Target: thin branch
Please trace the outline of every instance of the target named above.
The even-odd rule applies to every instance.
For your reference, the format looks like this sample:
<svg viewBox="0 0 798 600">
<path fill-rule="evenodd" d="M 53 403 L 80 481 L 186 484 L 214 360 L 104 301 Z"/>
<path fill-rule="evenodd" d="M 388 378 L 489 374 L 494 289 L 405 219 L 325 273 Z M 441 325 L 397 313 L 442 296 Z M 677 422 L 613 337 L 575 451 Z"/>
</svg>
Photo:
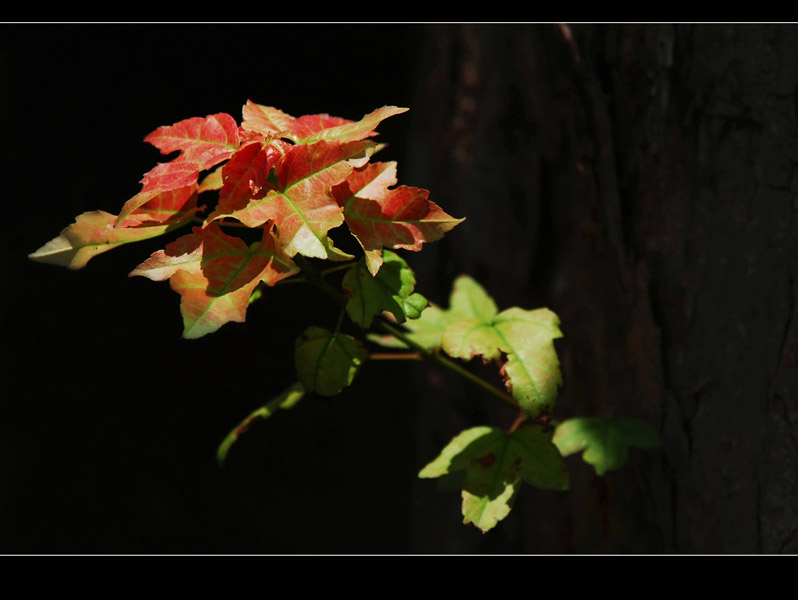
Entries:
<svg viewBox="0 0 798 600">
<path fill-rule="evenodd" d="M 346 312 L 344 308 L 342 307 L 339 314 L 334 332 L 336 336 L 339 332 L 340 332 Z"/>
<path fill-rule="evenodd" d="M 413 352 L 411 353 L 371 353 L 368 358 L 372 360 L 421 360 L 424 358 L 420 352 Z"/>
<path fill-rule="evenodd" d="M 508 433 L 512 433 L 522 424 L 528 419 L 529 415 L 525 411 L 521 410 L 517 416 L 513 423 L 508 430 Z"/>
<path fill-rule="evenodd" d="M 343 264 L 320 271 L 319 274 L 322 278 L 334 272 L 351 268 L 354 263 L 350 261 Z"/>
<path fill-rule="evenodd" d="M 283 285 L 293 283 L 307 283 L 307 278 L 300 276 L 295 276 L 297 277 L 292 277 L 285 279 L 279 281 L 274 284 L 275 286 L 279 285 Z"/>
<path fill-rule="evenodd" d="M 377 323 L 382 329 L 394 337 L 421 353 L 423 357 L 433 361 L 461 376 L 499 399 L 515 408 L 519 408 L 518 402 L 511 396 L 498 389 L 483 379 L 467 370 L 455 362 L 445 357 L 437 352 L 431 352 L 422 346 L 416 343 L 391 325 L 386 322 L 383 318 L 378 318 Z"/>
</svg>

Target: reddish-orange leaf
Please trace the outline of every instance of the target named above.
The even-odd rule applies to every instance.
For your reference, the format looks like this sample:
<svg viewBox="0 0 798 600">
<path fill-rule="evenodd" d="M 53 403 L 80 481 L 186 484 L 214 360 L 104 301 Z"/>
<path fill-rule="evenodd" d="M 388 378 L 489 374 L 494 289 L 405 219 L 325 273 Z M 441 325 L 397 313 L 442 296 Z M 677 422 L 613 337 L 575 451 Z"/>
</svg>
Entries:
<svg viewBox="0 0 798 600">
<path fill-rule="evenodd" d="M 197 183 L 200 170 L 196 164 L 185 160 L 178 159 L 167 163 L 160 163 L 155 167 L 145 174 L 141 180 L 143 193 L 158 193 L 175 189 L 179 187 L 189 186 Z"/>
<path fill-rule="evenodd" d="M 158 192 L 154 191 L 143 191 L 135 195 L 124 204 L 120 213 L 116 220 L 114 226 L 119 228 L 129 226 L 129 219 L 148 211 L 145 207 L 150 206 L 154 207 L 161 206 L 175 206 L 184 200 L 187 201 L 197 192 L 197 187 L 196 183 L 178 188 Z"/>
<path fill-rule="evenodd" d="M 242 129 L 246 131 L 255 132 L 262 134 L 268 137 L 277 135 L 289 131 L 296 118 L 287 114 L 280 110 L 273 107 L 259 105 L 249 100 L 242 110 L 243 116 Z"/>
<path fill-rule="evenodd" d="M 218 208 L 208 217 L 207 222 L 245 208 L 251 198 L 262 198 L 270 188 L 265 189 L 267 177 L 278 160 L 291 148 L 290 144 L 281 140 L 273 140 L 269 143 L 255 142 L 246 145 L 237 150 L 223 167 L 222 174 L 223 185 L 220 192 Z"/>
<path fill-rule="evenodd" d="M 425 242 L 438 241 L 447 232 L 465 219 L 454 219 L 428 198 L 429 192 L 423 189 L 405 186 L 389 189 L 396 181 L 396 163 L 373 163 L 354 170 L 345 183 L 336 187 L 334 193 L 337 201 L 344 209 L 345 218 L 350 230 L 364 249 L 369 270 L 374 276 L 382 263 L 381 252 L 383 247 L 419 251 Z"/>
<path fill-rule="evenodd" d="M 234 118 L 224 112 L 202 118 L 198 117 L 187 119 L 170 126 L 160 127 L 144 138 L 165 154 L 179 150 L 181 153 L 177 160 L 184 161 L 197 166 L 199 170 L 205 170 L 228 158 L 240 143 L 237 123 Z"/>
<path fill-rule="evenodd" d="M 163 223 L 183 216 L 187 211 L 195 209 L 197 202 L 197 185 L 190 185 L 159 194 L 136 209 L 119 225 L 123 227 L 151 222 Z"/>
<path fill-rule="evenodd" d="M 332 249 L 326 232 L 343 223 L 342 210 L 332 195 L 331 188 L 344 181 L 356 165 L 360 165 L 367 161 L 376 146 L 369 142 L 354 142 L 343 144 L 327 142 L 319 142 L 309 145 L 292 146 L 275 167 L 278 178 L 278 189 L 270 191 L 262 198 L 252 198 L 247 206 L 230 214 L 249 227 L 257 227 L 270 220 L 276 224 L 280 241 L 289 257 L 299 253 L 308 257 L 327 258 L 342 257 Z"/>
<path fill-rule="evenodd" d="M 334 120 L 326 115 L 315 115 L 311 117 L 300 117 L 295 125 L 295 133 L 299 141 L 306 143 L 319 140 L 336 141 L 341 142 L 356 141 L 377 135 L 375 131 L 380 122 L 391 116 L 406 112 L 409 109 L 393 106 L 384 106 L 363 117 L 360 121 L 355 122 L 339 119 L 341 123 L 335 124 Z M 301 124 L 303 129 L 298 128 Z"/>
<path fill-rule="evenodd" d="M 397 162 L 381 162 L 369 164 L 353 170 L 346 182 L 334 188 L 334 194 L 339 204 L 345 208 L 347 204 L 354 197 L 377 200 L 383 199 L 386 195 L 389 188 L 397 183 Z"/>
<path fill-rule="evenodd" d="M 130 272 L 129 276 L 142 276 L 155 281 L 162 281 L 168 279 L 180 269 L 192 272 L 199 272 L 201 267 L 202 251 L 202 238 L 194 233 L 183 236 L 167 245 L 163 250 L 156 251 L 152 256 Z"/>
<path fill-rule="evenodd" d="M 325 113 L 325 114 L 304 115 L 294 120 L 287 132 L 287 134 L 298 142 L 303 143 L 308 143 L 322 139 L 318 134 L 329 129 L 354 123 L 353 121 L 339 117 L 335 117 Z"/>
<path fill-rule="evenodd" d="M 275 108 L 256 104 L 249 100 L 243 109 L 243 121 L 242 126 L 244 130 L 256 132 L 269 136 L 287 137 L 298 143 L 310 143 L 322 140 L 344 142 L 357 141 L 376 135 L 375 129 L 383 119 L 405 112 L 409 109 L 392 106 L 385 106 L 370 113 L 357 122 L 327 114 L 306 115 L 296 118 Z"/>
<path fill-rule="evenodd" d="M 241 238 L 225 235 L 217 225 L 212 224 L 204 229 L 197 227 L 191 235 L 184 236 L 157 252 L 133 271 L 130 275 L 141 275 L 154 280 L 170 279 L 171 287 L 181 295 L 181 311 L 184 322 L 184 338 L 196 338 L 211 333 L 229 321 L 244 322 L 251 292 L 261 281 L 271 286 L 298 271 L 297 267 L 281 249 L 272 232 L 265 228 L 261 242 L 248 246 Z"/>
<path fill-rule="evenodd" d="M 436 204 L 428 200 L 429 190 L 405 186 L 390 190 L 383 199 L 376 201 L 354 197 L 347 205 L 346 218 L 352 232 L 358 238 L 365 249 L 376 249 L 380 247 L 399 248 L 416 251 L 420 250 L 424 242 L 431 242 L 442 238 L 445 233 L 464 220 L 451 217 Z"/>
<path fill-rule="evenodd" d="M 203 118 L 197 117 L 181 121 L 171 126 L 160 127 L 146 137 L 145 141 L 150 142 L 166 154 L 179 150 L 181 154 L 169 163 L 161 163 L 144 175 L 141 181 L 143 190 L 125 204 L 116 223 L 117 227 L 134 211 L 161 193 L 197 184 L 200 171 L 209 169 L 230 157 L 240 144 L 238 126 L 232 117 L 224 113 L 220 113 Z"/>
<path fill-rule="evenodd" d="M 193 272 L 178 270 L 170 277 L 170 284 L 173 290 L 181 295 L 181 302 L 180 309 L 184 324 L 183 337 L 189 339 L 195 339 L 216 331 L 224 324 L 230 322 L 244 322 L 246 318 L 246 313 L 249 303 L 249 298 L 257 282 L 224 295 L 218 296 L 209 294 L 208 289 L 209 283 L 201 271 Z"/>
</svg>

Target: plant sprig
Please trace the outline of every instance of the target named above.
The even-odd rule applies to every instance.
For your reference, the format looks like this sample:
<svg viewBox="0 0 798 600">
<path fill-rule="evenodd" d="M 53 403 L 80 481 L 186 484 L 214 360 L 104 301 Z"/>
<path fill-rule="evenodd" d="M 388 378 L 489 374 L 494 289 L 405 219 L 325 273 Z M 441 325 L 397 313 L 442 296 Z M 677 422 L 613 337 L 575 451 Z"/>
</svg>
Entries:
<svg viewBox="0 0 798 600">
<path fill-rule="evenodd" d="M 298 381 L 249 414 L 222 442 L 216 456 L 223 465 L 234 442 L 255 422 L 292 407 L 308 395 L 337 396 L 350 386 L 368 360 L 429 360 L 457 375 L 517 412 L 507 431 L 482 425 L 460 433 L 419 474 L 423 479 L 463 471 L 463 519 L 486 532 L 507 516 L 523 481 L 542 490 L 566 491 L 571 481 L 563 457 L 580 451 L 599 475 L 623 465 L 630 447 L 650 447 L 658 443 L 657 432 L 642 420 L 571 419 L 558 424 L 551 420 L 562 379 L 554 340 L 562 336 L 557 315 L 547 308 L 530 310 L 514 307 L 499 311 L 492 297 L 470 276 L 455 279 L 448 308 L 440 308 L 415 291 L 415 273 L 398 251 L 418 252 L 462 223 L 429 200 L 429 190 L 397 184 L 397 163 L 371 161 L 385 145 L 374 142 L 377 126 L 384 120 L 408 109 L 386 105 L 356 121 L 321 114 L 294 117 L 276 108 L 247 101 L 240 124 L 226 112 L 191 118 L 155 130 L 144 139 L 165 154 L 179 153 L 144 174 L 141 190 L 121 206 L 118 216 L 100 210 L 83 213 L 58 236 L 28 256 L 34 260 L 80 270 L 96 256 L 124 244 L 162 236 L 191 225 L 191 229 L 139 264 L 129 275 L 167 282 L 179 296 L 185 339 L 207 336 L 230 322 L 245 322 L 248 306 L 272 286 L 303 282 L 322 290 L 341 308 L 332 330 L 311 324 L 297 337 L 293 350 Z M 506 389 L 497 388 L 461 364 L 477 357 L 497 367 Z M 354 256 L 338 248 L 328 233 L 337 228 L 352 235 L 359 250 Z M 233 233 L 253 229 L 258 241 L 248 242 Z M 368 343 L 394 348 L 395 354 L 372 352 Z M 317 270 L 313 261 L 330 261 L 333 265 Z M 336 285 L 330 275 L 343 273 Z"/>
</svg>

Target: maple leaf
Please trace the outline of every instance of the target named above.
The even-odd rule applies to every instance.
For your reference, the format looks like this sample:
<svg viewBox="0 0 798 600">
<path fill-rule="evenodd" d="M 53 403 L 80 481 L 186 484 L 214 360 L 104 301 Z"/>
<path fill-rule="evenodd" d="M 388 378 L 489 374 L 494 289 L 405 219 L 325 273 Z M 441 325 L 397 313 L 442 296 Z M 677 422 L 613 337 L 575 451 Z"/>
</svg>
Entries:
<svg viewBox="0 0 798 600">
<path fill-rule="evenodd" d="M 553 343 L 554 339 L 562 336 L 557 315 L 546 308 L 527 310 L 516 307 L 510 308 L 498 313 L 495 303 L 479 284 L 471 278 L 461 276 L 456 280 L 451 301 L 454 313 L 458 317 L 448 324 L 442 335 L 442 348 L 450 356 L 467 360 L 480 355 L 486 361 L 499 360 L 502 354 L 506 354 L 507 359 L 501 370 L 508 390 L 527 413 L 534 417 L 553 410 L 558 388 L 562 383 L 559 362 Z"/>
<path fill-rule="evenodd" d="M 284 132 L 289 131 L 296 118 L 276 108 L 267 106 L 260 105 L 248 100 L 242 110 L 243 121 L 241 126 L 242 130 L 259 133 L 267 137 L 274 136 L 279 136 Z"/>
<path fill-rule="evenodd" d="M 388 310 L 400 324 L 408 318 L 418 318 L 426 305 L 426 299 L 418 293 L 413 293 L 415 285 L 415 274 L 401 257 L 390 251 L 385 251 L 385 262 L 376 276 L 372 276 L 368 270 L 364 260 L 359 261 L 347 271 L 341 283 L 348 298 L 346 309 L 351 319 L 363 328 L 368 328 L 376 315 Z"/>
<path fill-rule="evenodd" d="M 164 234 L 184 225 L 191 220 L 198 209 L 196 203 L 195 187 L 188 187 L 159 194 L 133 212 L 121 223 L 121 227 L 115 227 L 119 217 L 103 211 L 91 211 L 83 213 L 77 217 L 74 223 L 64 229 L 58 236 L 28 256 L 37 261 L 64 266 L 70 269 L 81 269 L 95 256 L 113 249 L 121 245 L 153 238 Z"/>
<path fill-rule="evenodd" d="M 297 142 L 308 143 L 319 140 L 334 141 L 341 143 L 360 140 L 377 135 L 375 131 L 380 122 L 392 116 L 406 112 L 409 109 L 393 106 L 384 106 L 366 115 L 359 121 L 355 122 L 343 120 L 339 123 L 335 123 L 335 118 L 331 118 L 327 115 L 319 115 L 299 117 L 292 132 L 297 136 Z"/>
<path fill-rule="evenodd" d="M 239 145 L 238 125 L 233 117 L 225 113 L 218 113 L 204 118 L 196 117 L 184 120 L 169 126 L 160 127 L 145 137 L 144 141 L 150 143 L 159 149 L 162 154 L 169 154 L 175 151 L 180 151 L 180 156 L 174 160 L 195 165 L 200 170 L 206 170 L 229 157 Z"/>
<path fill-rule="evenodd" d="M 494 300 L 487 293 L 482 286 L 469 276 L 460 276 L 454 282 L 449 299 L 449 309 L 444 309 L 432 303 L 424 309 L 419 318 L 413 321 L 406 322 L 405 327 L 411 332 L 405 336 L 427 350 L 435 350 L 443 347 L 443 334 L 449 325 L 459 320 L 491 316 L 497 314 L 498 310 Z M 406 345 L 392 336 L 374 335 L 369 338 L 385 347 L 406 347 Z"/>
<path fill-rule="evenodd" d="M 509 514 L 522 481 L 544 490 L 568 490 L 570 483 L 568 471 L 560 453 L 552 442 L 552 434 L 537 424 L 520 428 L 509 434 L 496 427 L 480 426 L 461 432 L 443 449 L 439 456 L 423 468 L 419 474 L 419 478 L 436 478 L 465 470 L 465 476 L 462 483 L 462 512 L 465 524 L 472 523 L 484 533 L 492 528 Z"/>
<path fill-rule="evenodd" d="M 162 223 L 181 221 L 205 207 L 197 207 L 197 198 L 198 190 L 194 184 L 159 193 L 133 211 L 119 224 L 123 227 L 137 226 L 141 224 Z"/>
<path fill-rule="evenodd" d="M 288 138 L 298 144 L 307 144 L 322 140 L 342 143 L 361 140 L 376 135 L 375 130 L 379 123 L 389 117 L 406 112 L 409 109 L 393 106 L 384 106 L 370 113 L 357 122 L 325 114 L 307 115 L 297 118 L 291 116 L 275 108 L 256 104 L 249 100 L 243 109 L 242 128 L 269 136 L 279 136 Z"/>
<path fill-rule="evenodd" d="M 223 166 L 219 166 L 202 179 L 198 187 L 198 193 L 202 193 L 221 189 L 223 185 L 222 172 Z"/>
<path fill-rule="evenodd" d="M 159 194 L 182 187 L 193 185 L 198 182 L 199 172 L 210 168 L 229 158 L 240 143 L 237 122 L 227 113 L 220 113 L 203 118 L 199 117 L 183 120 L 171 126 L 160 127 L 145 137 L 145 141 L 151 143 L 164 154 L 180 151 L 179 157 L 167 163 L 161 163 L 144 175 L 141 181 L 142 190 L 124 204 L 115 226 L 119 225 L 127 216 Z"/>
<path fill-rule="evenodd" d="M 272 169 L 291 147 L 288 143 L 278 140 L 256 141 L 245 145 L 235 152 L 221 170 L 221 179 L 222 183 L 217 209 L 206 219 L 206 223 L 231 214 L 246 207 L 250 200 L 254 198 L 262 198 L 270 188 L 267 187 L 267 179 Z"/>
<path fill-rule="evenodd" d="M 252 291 L 261 282 L 271 286 L 299 270 L 290 258 L 284 254 L 271 230 L 264 228 L 262 240 L 249 246 L 239 238 L 224 234 L 216 224 L 204 228 L 194 227 L 194 233 L 182 237 L 153 255 L 129 274 L 144 276 L 157 281 L 169 279 L 172 288 L 181 295 L 181 312 L 184 323 L 183 337 L 192 339 L 214 332 L 227 322 L 244 322 Z"/>
<path fill-rule="evenodd" d="M 376 274 L 382 262 L 382 247 L 420 251 L 424 243 L 440 240 L 446 232 L 465 220 L 452 218 L 436 204 L 428 199 L 429 192 L 423 189 L 406 186 L 390 189 L 396 182 L 396 162 L 368 164 L 355 169 L 344 184 L 337 186 L 333 192 L 338 203 L 343 208 L 347 225 L 364 250 L 370 273 Z"/>
<path fill-rule="evenodd" d="M 579 452 L 583 452 L 582 457 L 585 462 L 594 466 L 596 474 L 600 476 L 610 470 L 618 469 L 626 462 L 629 447 L 651 448 L 659 445 L 660 441 L 659 436 L 653 426 L 644 420 L 630 418 L 622 419 L 574 418 L 558 424 L 552 440 L 564 457 Z"/>
<path fill-rule="evenodd" d="M 250 199 L 246 206 L 227 215 L 240 221 L 249 227 L 257 227 L 270 220 L 276 225 L 280 240 L 289 257 L 298 253 L 309 257 L 338 259 L 352 257 L 333 250 L 332 243 L 326 235 L 329 230 L 342 224 L 344 219 L 342 209 L 332 196 L 331 188 L 345 179 L 355 167 L 366 162 L 376 146 L 370 142 L 349 142 L 343 144 L 322 141 L 307 145 L 292 146 L 280 159 L 275 166 L 277 177 L 277 189 L 270 189 L 265 196 Z"/>
<path fill-rule="evenodd" d="M 363 344 L 351 336 L 340 333 L 332 333 L 322 328 L 313 326 L 309 328 L 297 339 L 295 347 L 295 363 L 298 376 L 305 389 L 326 396 L 333 396 L 338 394 L 346 387 L 350 385 L 368 355 L 368 351 Z"/>
<path fill-rule="evenodd" d="M 164 249 L 156 251 L 146 260 L 129 273 L 129 276 L 142 276 L 155 281 L 165 281 L 181 269 L 191 272 L 196 272 L 200 270 L 203 253 L 202 237 L 193 233 L 181 237 L 167 245 Z"/>
<path fill-rule="evenodd" d="M 479 356 L 488 361 L 501 361 L 506 356 L 500 370 L 508 390 L 524 411 L 534 417 L 553 410 L 558 388 L 562 383 L 559 361 L 552 341 L 562 336 L 557 315 L 546 308 L 527 310 L 515 307 L 499 312 L 495 302 L 478 282 L 467 276 L 460 276 L 455 280 L 450 299 L 450 309 L 444 309 L 431 305 L 425 309 L 417 320 L 406 322 L 405 327 L 411 331 L 407 337 L 428 350 L 440 348 L 451 357 L 466 360 Z M 368 336 L 372 340 L 387 347 L 400 347 L 405 345 L 387 336 Z"/>
</svg>

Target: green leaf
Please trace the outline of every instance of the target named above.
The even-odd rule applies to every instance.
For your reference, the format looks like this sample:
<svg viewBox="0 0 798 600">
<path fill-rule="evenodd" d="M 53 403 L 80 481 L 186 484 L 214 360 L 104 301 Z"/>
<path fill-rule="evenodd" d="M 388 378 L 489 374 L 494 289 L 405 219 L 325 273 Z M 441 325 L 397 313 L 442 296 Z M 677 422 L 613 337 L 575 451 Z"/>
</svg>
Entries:
<svg viewBox="0 0 798 600">
<path fill-rule="evenodd" d="M 441 477 L 462 470 L 466 471 L 462 492 L 464 524 L 472 523 L 485 533 L 509 514 L 516 494 L 522 481 L 544 490 L 567 490 L 570 484 L 567 468 L 557 448 L 553 445 L 551 433 L 538 424 L 520 428 L 509 434 L 498 428 L 482 426 L 466 430 L 454 438 L 444 449 L 438 457 L 421 470 L 418 477 L 425 478 Z"/>
<path fill-rule="evenodd" d="M 363 328 L 369 328 L 374 317 L 384 311 L 389 311 L 400 324 L 408 318 L 417 318 L 426 305 L 426 299 L 419 294 L 414 294 L 415 276 L 412 270 L 400 256 L 386 249 L 383 256 L 384 261 L 376 276 L 372 276 L 364 259 L 359 261 L 347 271 L 342 281 L 342 285 L 348 297 L 346 309 L 351 319 Z"/>
<path fill-rule="evenodd" d="M 428 302 L 424 296 L 418 293 L 414 293 L 403 300 L 403 310 L 408 319 L 418 319 L 427 306 Z"/>
<path fill-rule="evenodd" d="M 408 321 L 405 326 L 410 332 L 407 337 L 429 350 L 440 348 L 452 357 L 467 360 L 480 356 L 486 361 L 506 359 L 500 367 L 508 390 L 527 413 L 534 417 L 553 410 L 558 388 L 562 383 L 558 357 L 552 341 L 562 336 L 557 315 L 548 309 L 525 310 L 514 306 L 499 313 L 495 302 L 479 283 L 464 274 L 456 279 L 450 297 L 450 309 L 443 309 L 433 306 L 427 307 L 416 321 Z M 402 343 L 388 336 L 370 336 L 369 339 L 387 347 L 404 347 Z"/>
<path fill-rule="evenodd" d="M 494 300 L 476 280 L 466 275 L 461 275 L 455 279 L 450 297 L 450 307 L 449 312 L 454 319 L 464 319 L 471 318 L 489 321 L 499 312 Z"/>
<path fill-rule="evenodd" d="M 406 336 L 417 344 L 428 350 L 433 350 L 441 347 L 443 331 L 452 319 L 450 313 L 433 304 L 428 304 L 417 319 L 404 323 L 405 328 L 409 330 Z M 372 334 L 367 336 L 369 340 L 388 348 L 408 348 L 403 342 L 390 335 Z"/>
<path fill-rule="evenodd" d="M 450 309 L 443 309 L 434 304 L 427 305 L 416 320 L 405 323 L 405 328 L 409 330 L 408 338 L 428 350 L 441 349 L 443 333 L 450 324 L 460 319 L 481 317 L 490 318 L 497 313 L 497 309 L 494 301 L 477 282 L 468 276 L 462 275 L 455 280 L 449 300 L 450 304 Z M 391 336 L 379 335 L 370 335 L 368 339 L 386 347 L 407 347 L 404 343 Z"/>
<path fill-rule="evenodd" d="M 297 339 L 295 347 L 295 362 L 297 373 L 305 389 L 326 396 L 334 396 L 350 385 L 368 354 L 366 347 L 353 337 L 339 333 L 332 333 L 320 327 L 310 327 Z"/>
<path fill-rule="evenodd" d="M 597 475 L 602 475 L 607 471 L 617 469 L 625 463 L 629 447 L 651 448 L 659 445 L 660 441 L 658 434 L 652 425 L 644 420 L 631 418 L 606 420 L 597 418 L 575 418 L 559 423 L 552 440 L 564 457 L 582 451 L 582 457 L 585 462 L 594 466 Z"/>
<path fill-rule="evenodd" d="M 447 326 L 442 339 L 444 351 L 452 357 L 468 360 L 478 355 L 487 360 L 498 360 L 503 352 L 508 358 L 501 371 L 508 390 L 527 413 L 534 417 L 545 412 L 552 412 L 558 389 L 562 382 L 558 358 L 552 340 L 561 336 L 558 317 L 548 309 L 543 308 L 530 311 L 515 307 L 506 310 L 491 318 L 458 319 Z"/>
<path fill-rule="evenodd" d="M 281 409 L 288 409 L 294 406 L 304 395 L 305 391 L 301 383 L 298 382 L 293 385 L 271 399 L 264 405 L 254 411 L 227 435 L 217 450 L 217 460 L 220 466 L 222 466 L 231 447 L 244 432 L 251 426 L 253 422 L 259 419 L 266 419 L 276 412 Z"/>
</svg>

